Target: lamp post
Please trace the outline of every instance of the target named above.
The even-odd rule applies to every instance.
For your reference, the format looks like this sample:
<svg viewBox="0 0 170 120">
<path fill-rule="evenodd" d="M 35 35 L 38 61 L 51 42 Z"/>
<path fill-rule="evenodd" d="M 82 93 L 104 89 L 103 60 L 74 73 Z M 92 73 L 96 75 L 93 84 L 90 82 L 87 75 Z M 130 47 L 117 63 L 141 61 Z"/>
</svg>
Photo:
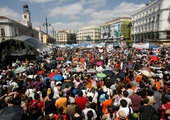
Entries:
<svg viewBox="0 0 170 120">
<path fill-rule="evenodd" d="M 44 24 L 43 22 L 43 26 L 47 27 L 46 28 L 46 33 L 48 36 L 48 26 L 52 26 L 48 23 L 47 18 L 47 16 Z"/>
<path fill-rule="evenodd" d="M 52 43 L 56 42 L 55 41 L 55 36 L 54 38 L 55 32 L 54 28 L 52 28 L 53 39 Z"/>
</svg>

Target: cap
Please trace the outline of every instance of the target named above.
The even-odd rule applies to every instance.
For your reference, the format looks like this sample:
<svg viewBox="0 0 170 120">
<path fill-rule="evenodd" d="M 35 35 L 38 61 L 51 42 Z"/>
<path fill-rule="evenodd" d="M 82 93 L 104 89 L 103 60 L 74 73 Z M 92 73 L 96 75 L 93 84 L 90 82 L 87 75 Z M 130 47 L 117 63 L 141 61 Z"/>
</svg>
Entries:
<svg viewBox="0 0 170 120">
<path fill-rule="evenodd" d="M 61 86 L 62 84 L 62 82 L 58 81 L 60 82 L 56 82 L 56 86 Z"/>
<path fill-rule="evenodd" d="M 75 98 L 71 97 L 69 99 L 70 104 L 71 103 L 75 103 Z"/>
<path fill-rule="evenodd" d="M 107 92 L 108 90 L 109 89 L 105 86 L 102 87 L 103 91 L 103 92 Z"/>
<path fill-rule="evenodd" d="M 125 111 L 123 110 L 119 110 L 118 112 L 118 116 L 122 119 L 126 119 L 127 115 Z"/>
</svg>

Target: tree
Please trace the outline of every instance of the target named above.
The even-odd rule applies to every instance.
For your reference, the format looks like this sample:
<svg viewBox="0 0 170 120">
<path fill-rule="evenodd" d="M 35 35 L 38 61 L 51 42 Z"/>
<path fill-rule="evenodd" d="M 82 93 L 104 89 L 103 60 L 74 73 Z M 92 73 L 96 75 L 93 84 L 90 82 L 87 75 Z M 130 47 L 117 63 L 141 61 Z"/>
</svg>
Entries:
<svg viewBox="0 0 170 120">
<path fill-rule="evenodd" d="M 126 40 L 126 43 L 127 47 L 132 47 L 133 41 L 134 40 Z"/>
</svg>

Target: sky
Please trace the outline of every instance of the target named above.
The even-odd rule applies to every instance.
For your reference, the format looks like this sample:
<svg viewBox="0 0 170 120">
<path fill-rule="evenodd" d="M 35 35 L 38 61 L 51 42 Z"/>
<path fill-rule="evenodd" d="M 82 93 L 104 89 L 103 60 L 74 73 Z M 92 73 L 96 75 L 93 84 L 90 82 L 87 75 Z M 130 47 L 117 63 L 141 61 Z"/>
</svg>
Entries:
<svg viewBox="0 0 170 120">
<path fill-rule="evenodd" d="M 49 34 L 52 34 L 53 27 L 55 31 L 64 30 L 71 30 L 75 32 L 77 31 L 84 26 L 95 25 L 97 26 L 105 23 L 117 17 L 131 17 L 131 14 L 137 10 L 143 7 L 148 3 L 151 1 L 149 0 L 0 0 L 0 16 L 4 16 L 14 20 L 19 21 L 21 20 L 21 15 L 23 11 L 23 5 L 26 4 L 28 5 L 30 13 L 31 13 L 31 19 L 33 28 L 40 26 L 43 31 L 45 32 L 45 26 L 43 26 L 43 23 L 45 23 L 45 18 L 47 17 L 48 22 L 51 26 L 48 27 Z"/>
</svg>

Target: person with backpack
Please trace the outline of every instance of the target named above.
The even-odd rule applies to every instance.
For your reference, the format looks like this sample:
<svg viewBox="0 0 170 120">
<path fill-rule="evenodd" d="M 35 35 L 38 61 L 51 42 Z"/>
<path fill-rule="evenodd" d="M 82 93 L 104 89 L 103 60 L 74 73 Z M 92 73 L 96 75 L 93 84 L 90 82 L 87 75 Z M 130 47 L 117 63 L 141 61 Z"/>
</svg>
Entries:
<svg viewBox="0 0 170 120">
<path fill-rule="evenodd" d="M 44 106 L 43 102 L 41 101 L 40 100 L 40 95 L 37 93 L 35 93 L 34 96 L 34 100 L 33 100 L 29 103 L 29 107 L 27 108 L 29 108 L 29 112 L 30 120 L 35 120 L 39 119 L 39 120 L 43 118 Z"/>
<path fill-rule="evenodd" d="M 159 114 L 153 107 L 153 106 L 148 104 L 149 102 L 149 100 L 146 96 L 143 100 L 143 104 L 144 103 L 141 107 L 140 105 L 139 111 L 138 115 L 139 113 L 139 120 L 160 120 L 159 115 Z"/>
</svg>

